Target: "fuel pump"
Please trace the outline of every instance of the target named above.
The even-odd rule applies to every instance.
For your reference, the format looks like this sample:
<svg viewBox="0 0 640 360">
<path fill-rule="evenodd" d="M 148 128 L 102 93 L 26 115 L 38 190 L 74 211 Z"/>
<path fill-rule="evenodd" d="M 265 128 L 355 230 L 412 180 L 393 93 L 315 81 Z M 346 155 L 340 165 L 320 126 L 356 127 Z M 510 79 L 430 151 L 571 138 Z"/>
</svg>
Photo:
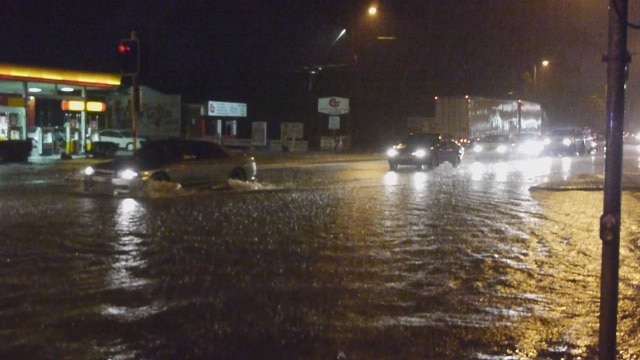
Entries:
<svg viewBox="0 0 640 360">
<path fill-rule="evenodd" d="M 7 117 L 5 113 L 0 113 L 0 141 L 8 140 L 9 132 L 9 125 Z"/>
<path fill-rule="evenodd" d="M 23 128 L 19 122 L 18 115 L 17 113 L 10 113 L 9 116 L 9 139 L 12 140 L 22 140 L 22 130 Z"/>
<path fill-rule="evenodd" d="M 86 139 L 86 151 L 91 153 L 94 149 L 93 143 L 99 141 L 99 133 L 98 135 L 99 125 L 98 116 L 94 117 L 90 118 L 90 125 L 87 130 Z"/>
<path fill-rule="evenodd" d="M 80 131 L 78 127 L 78 118 L 76 114 L 67 114 L 68 122 L 66 122 L 66 153 L 70 155 L 71 154 L 76 154 L 79 150 L 78 146 L 80 138 Z"/>
</svg>

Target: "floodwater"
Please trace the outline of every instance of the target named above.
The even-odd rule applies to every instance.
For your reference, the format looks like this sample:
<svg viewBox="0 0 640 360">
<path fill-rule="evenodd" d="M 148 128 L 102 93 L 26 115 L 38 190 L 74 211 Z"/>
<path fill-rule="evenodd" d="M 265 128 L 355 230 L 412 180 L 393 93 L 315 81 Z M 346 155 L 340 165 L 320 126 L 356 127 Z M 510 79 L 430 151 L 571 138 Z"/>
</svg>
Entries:
<svg viewBox="0 0 640 360">
<path fill-rule="evenodd" d="M 583 359 L 596 357 L 597 351 L 601 246 L 597 231 L 603 196 L 601 191 L 529 191 L 530 186 L 544 181 L 572 177 L 579 173 L 602 175 L 602 157 L 567 160 L 559 158 L 488 164 L 465 162 L 457 169 L 445 164 L 430 172 L 404 169 L 391 173 L 383 160 L 262 169 L 258 184 L 233 183 L 229 190 L 159 188 L 151 194 L 136 199 L 81 195 L 64 179 L 75 165 L 6 164 L 0 168 L 0 230 L 0 359 L 534 359 Z M 640 276 L 638 194 L 625 191 L 623 199 L 618 346 L 620 359 L 636 359 L 640 353 L 639 303 Z"/>
</svg>

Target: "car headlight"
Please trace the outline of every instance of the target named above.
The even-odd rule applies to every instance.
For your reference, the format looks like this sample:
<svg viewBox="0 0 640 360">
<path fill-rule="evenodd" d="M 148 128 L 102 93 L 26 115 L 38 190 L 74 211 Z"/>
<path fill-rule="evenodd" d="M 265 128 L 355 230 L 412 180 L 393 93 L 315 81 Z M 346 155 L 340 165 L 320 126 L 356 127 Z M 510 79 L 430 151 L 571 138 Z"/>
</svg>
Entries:
<svg viewBox="0 0 640 360">
<path fill-rule="evenodd" d="M 545 146 L 550 144 L 551 142 L 552 141 L 548 138 L 545 138 L 543 141 L 543 145 Z"/>
<path fill-rule="evenodd" d="M 427 153 L 426 150 L 422 149 L 417 149 L 413 154 L 414 156 L 418 158 L 422 158 L 426 156 Z"/>
<path fill-rule="evenodd" d="M 501 153 L 506 153 L 508 149 L 506 145 L 499 145 L 496 149 L 497 152 L 503 154 Z"/>
<path fill-rule="evenodd" d="M 84 174 L 87 176 L 92 176 L 95 172 L 94 168 L 93 168 L 90 166 L 89 166 L 84 169 Z"/>
<path fill-rule="evenodd" d="M 473 151 L 477 153 L 481 152 L 483 151 L 483 147 L 480 145 L 476 145 L 473 147 Z"/>
<path fill-rule="evenodd" d="M 562 142 L 563 145 L 566 146 L 570 146 L 572 143 L 571 139 L 567 138 L 564 138 Z"/>
<path fill-rule="evenodd" d="M 392 157 L 394 157 L 398 155 L 398 151 L 396 149 L 392 148 L 387 151 L 387 156 Z"/>
<path fill-rule="evenodd" d="M 118 177 L 123 179 L 130 180 L 135 178 L 139 175 L 138 174 L 136 171 L 129 169 L 125 169 L 125 170 L 118 172 Z"/>
</svg>

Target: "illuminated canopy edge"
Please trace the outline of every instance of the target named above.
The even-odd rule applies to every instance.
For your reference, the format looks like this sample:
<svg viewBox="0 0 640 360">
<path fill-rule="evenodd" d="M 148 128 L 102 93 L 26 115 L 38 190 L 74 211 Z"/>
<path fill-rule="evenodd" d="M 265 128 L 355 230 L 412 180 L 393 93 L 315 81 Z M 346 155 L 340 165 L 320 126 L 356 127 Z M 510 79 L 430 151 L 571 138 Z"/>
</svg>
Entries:
<svg viewBox="0 0 640 360">
<path fill-rule="evenodd" d="M 46 68 L 0 63 L 0 79 L 7 80 L 30 81 L 52 83 L 61 83 L 102 88 L 115 88 L 121 85 L 121 76 L 117 74 L 86 72 L 81 71 Z"/>
</svg>

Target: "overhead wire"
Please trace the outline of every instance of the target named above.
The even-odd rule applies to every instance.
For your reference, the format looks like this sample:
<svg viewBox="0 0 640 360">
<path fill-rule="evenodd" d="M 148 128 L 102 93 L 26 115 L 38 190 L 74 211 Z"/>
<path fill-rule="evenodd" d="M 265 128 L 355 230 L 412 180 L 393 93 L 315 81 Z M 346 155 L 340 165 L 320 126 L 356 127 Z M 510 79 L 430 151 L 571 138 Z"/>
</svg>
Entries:
<svg viewBox="0 0 640 360">
<path fill-rule="evenodd" d="M 611 6 L 617 15 L 620 19 L 624 19 L 623 18 L 620 8 L 618 7 L 617 0 L 610 0 L 610 2 Z M 630 22 L 626 19 L 625 18 L 625 22 L 627 26 L 631 28 L 636 30 L 640 29 L 640 24 Z"/>
</svg>

